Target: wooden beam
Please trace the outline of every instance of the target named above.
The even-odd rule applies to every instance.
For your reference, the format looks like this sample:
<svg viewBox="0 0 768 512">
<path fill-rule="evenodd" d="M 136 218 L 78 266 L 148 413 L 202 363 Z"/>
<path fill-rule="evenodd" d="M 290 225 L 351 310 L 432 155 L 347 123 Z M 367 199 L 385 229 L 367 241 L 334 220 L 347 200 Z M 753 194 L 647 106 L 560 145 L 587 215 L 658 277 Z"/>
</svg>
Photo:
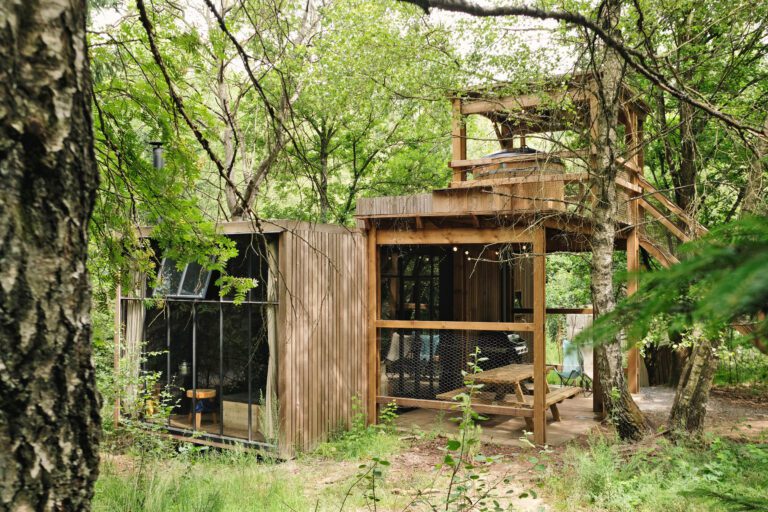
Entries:
<svg viewBox="0 0 768 512">
<path fill-rule="evenodd" d="M 122 288 L 119 282 L 116 288 L 116 299 L 114 323 L 113 348 L 114 379 L 118 379 L 120 373 L 121 339 L 122 326 L 121 309 L 121 302 Z M 118 429 L 120 420 L 121 408 L 120 393 L 115 393 L 115 399 L 113 413 L 113 428 Z"/>
<path fill-rule="evenodd" d="M 686 242 L 690 240 L 689 236 L 679 228 L 653 205 L 645 200 L 640 198 L 637 201 L 642 208 L 657 220 L 676 236 L 680 241 Z"/>
<path fill-rule="evenodd" d="M 406 245 L 423 244 L 427 245 L 446 244 L 483 244 L 506 243 L 531 243 L 533 235 L 530 230 L 510 227 L 506 228 L 496 228 L 486 229 L 464 228 L 429 229 L 416 231 L 394 230 L 380 230 L 377 235 L 377 245 Z"/>
<path fill-rule="evenodd" d="M 475 180 L 451 183 L 449 190 L 479 187 L 488 187 L 502 185 L 508 185 L 538 183 L 557 182 L 571 183 L 578 182 L 587 182 L 590 178 L 587 173 L 555 174 L 537 174 L 526 175 L 528 176 L 512 177 L 483 180 Z"/>
<path fill-rule="evenodd" d="M 533 247 L 534 260 L 533 265 L 533 313 L 534 335 L 533 343 L 534 383 L 534 439 L 537 444 L 542 445 L 546 444 L 546 394 L 547 390 L 546 379 L 545 307 L 546 247 L 546 237 L 545 228 L 539 227 L 534 234 Z"/>
<path fill-rule="evenodd" d="M 375 322 L 375 327 L 380 328 L 409 329 L 420 330 L 468 330 L 491 331 L 509 331 L 530 332 L 534 332 L 534 324 L 530 323 L 516 322 L 483 322 L 461 321 L 429 321 L 407 320 L 384 320 L 380 319 Z"/>
<path fill-rule="evenodd" d="M 640 175 L 638 178 L 638 183 L 648 195 L 652 196 L 661 203 L 668 209 L 674 213 L 690 227 L 692 231 L 700 235 L 708 232 L 707 228 L 698 223 L 695 219 L 693 219 L 683 210 L 659 191 L 651 184 Z"/>
<path fill-rule="evenodd" d="M 553 105 L 564 100 L 568 95 L 577 100 L 581 99 L 581 96 L 577 90 L 563 91 L 543 92 L 539 94 L 527 94 L 490 100 L 486 99 L 481 99 L 473 100 L 465 99 L 461 105 L 461 112 L 463 115 L 515 111 L 536 108 L 542 106 Z"/>
<path fill-rule="evenodd" d="M 377 235 L 377 227 L 372 227 L 368 233 L 367 245 L 368 301 L 367 307 L 368 325 L 367 360 L 367 388 L 367 408 L 369 424 L 375 424 L 377 419 L 376 398 L 378 394 L 379 374 L 379 356 L 378 337 L 376 322 L 379 316 L 378 300 L 379 294 L 379 283 Z"/>
<path fill-rule="evenodd" d="M 417 399 L 386 396 L 379 396 L 376 401 L 380 404 L 388 404 L 394 402 L 400 407 L 411 408 L 418 408 L 448 411 L 459 411 L 458 402 L 453 402 L 437 400 Z M 473 403 L 471 408 L 476 412 L 482 414 L 491 414 L 518 417 L 533 417 L 533 410 L 529 408 L 521 408 L 499 405 L 493 405 Z"/>
<path fill-rule="evenodd" d="M 621 178 L 616 178 L 616 182 L 618 186 L 628 191 L 636 193 L 642 193 L 643 189 L 639 186 Z"/>
<path fill-rule="evenodd" d="M 635 196 L 630 198 L 629 208 L 630 222 L 632 226 L 627 237 L 627 246 L 626 250 L 627 262 L 627 270 L 630 275 L 627 285 L 627 295 L 631 295 L 637 292 L 638 288 L 638 284 L 637 277 L 633 275 L 640 270 L 639 224 L 640 220 L 638 198 Z M 639 380 L 639 349 L 634 345 L 629 351 L 627 361 L 627 372 L 628 386 L 630 393 L 639 393 L 640 389 Z"/>
<path fill-rule="evenodd" d="M 593 314 L 593 308 L 546 308 L 545 310 L 546 314 Z M 515 308 L 515 313 L 533 313 L 533 308 Z"/>
<path fill-rule="evenodd" d="M 522 161 L 527 162 L 531 160 L 531 154 L 516 155 L 500 157 L 472 159 L 452 160 L 448 163 L 449 167 L 456 168 L 470 168 L 479 166 Z M 544 161 L 560 159 L 586 159 L 590 156 L 588 150 L 564 150 L 562 151 L 555 151 L 540 155 L 540 160 Z"/>
<path fill-rule="evenodd" d="M 590 315 L 593 314 L 593 308 L 546 308 L 546 314 L 586 314 Z"/>
<path fill-rule="evenodd" d="M 461 111 L 462 107 L 462 100 L 458 98 L 452 99 L 452 160 L 465 160 L 467 157 L 467 138 L 466 127 L 463 116 Z M 454 169 L 453 178 L 454 182 L 466 181 L 466 173 L 459 169 Z"/>
<path fill-rule="evenodd" d="M 644 238 L 640 238 L 639 245 L 649 253 L 653 257 L 657 259 L 664 267 L 668 267 L 679 262 L 674 256 L 663 251 L 658 247 L 649 239 L 642 237 Z"/>
</svg>

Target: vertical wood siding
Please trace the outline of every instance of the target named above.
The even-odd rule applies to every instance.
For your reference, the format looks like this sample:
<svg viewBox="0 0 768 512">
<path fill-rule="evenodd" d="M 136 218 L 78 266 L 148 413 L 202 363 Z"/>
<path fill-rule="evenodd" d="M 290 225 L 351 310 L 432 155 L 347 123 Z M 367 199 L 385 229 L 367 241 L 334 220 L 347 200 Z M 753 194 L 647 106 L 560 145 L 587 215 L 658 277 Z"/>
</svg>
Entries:
<svg viewBox="0 0 768 512">
<path fill-rule="evenodd" d="M 281 453 L 287 456 L 312 448 L 327 438 L 332 432 L 348 427 L 354 413 L 352 405 L 356 396 L 359 400 L 360 412 L 364 412 L 366 390 L 366 337 L 367 333 L 366 240 L 362 233 L 328 226 L 289 229 L 280 236 L 280 327 L 278 359 L 279 373 L 279 403 L 281 419 Z"/>
</svg>

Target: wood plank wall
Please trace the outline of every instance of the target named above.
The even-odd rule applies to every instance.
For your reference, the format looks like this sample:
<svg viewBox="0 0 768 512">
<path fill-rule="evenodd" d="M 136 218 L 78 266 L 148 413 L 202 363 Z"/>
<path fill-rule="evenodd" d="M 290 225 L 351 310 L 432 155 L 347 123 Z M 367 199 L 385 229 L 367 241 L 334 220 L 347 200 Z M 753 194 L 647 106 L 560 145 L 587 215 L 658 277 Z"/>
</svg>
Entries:
<svg viewBox="0 0 768 512">
<path fill-rule="evenodd" d="M 502 322 L 501 311 L 502 297 L 501 268 L 498 263 L 484 261 L 466 260 L 469 258 L 491 259 L 495 257 L 486 249 L 473 247 L 468 255 L 460 254 L 454 266 L 455 293 L 454 298 L 454 318 L 468 321 L 491 322 Z M 512 267 L 514 274 L 513 278 L 514 290 L 520 294 L 523 308 L 533 308 L 533 258 L 520 257 L 515 259 Z M 518 333 L 527 343 L 529 347 L 528 359 L 532 361 L 533 347 L 533 333 L 527 332 Z M 508 322 L 533 322 L 533 316 L 529 313 L 522 316 L 518 313 L 515 318 L 508 318 Z M 514 296 L 510 288 L 508 299 L 510 303 Z"/>
<path fill-rule="evenodd" d="M 390 215 L 407 214 L 430 213 L 433 211 L 432 204 L 433 197 L 431 193 L 402 196 L 390 196 L 367 198 L 360 198 L 357 200 L 356 215 Z"/>
<path fill-rule="evenodd" d="M 353 416 L 353 397 L 360 397 L 360 412 L 364 412 L 366 391 L 366 337 L 367 333 L 366 238 L 361 232 L 323 227 L 322 231 L 311 227 L 283 232 L 280 242 L 280 296 L 278 369 L 278 398 L 281 418 L 280 451 L 283 456 L 292 456 L 298 451 L 311 449 L 335 431 L 348 426 Z"/>
</svg>

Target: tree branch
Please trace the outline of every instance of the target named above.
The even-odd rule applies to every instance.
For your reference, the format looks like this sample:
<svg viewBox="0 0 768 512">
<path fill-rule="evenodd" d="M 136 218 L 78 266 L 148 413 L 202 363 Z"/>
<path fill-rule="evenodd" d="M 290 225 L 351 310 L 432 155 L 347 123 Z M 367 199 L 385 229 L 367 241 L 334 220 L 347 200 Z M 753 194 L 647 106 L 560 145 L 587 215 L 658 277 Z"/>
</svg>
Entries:
<svg viewBox="0 0 768 512">
<path fill-rule="evenodd" d="M 618 38 L 613 36 L 595 22 L 581 14 L 564 11 L 550 11 L 522 5 L 511 5 L 501 6 L 480 4 L 471 0 L 399 0 L 416 5 L 427 13 L 433 8 L 483 17 L 521 16 L 543 20 L 556 20 L 582 27 L 592 32 L 617 53 L 626 63 L 631 68 L 647 79 L 654 85 L 681 101 L 689 104 L 703 111 L 737 131 L 768 140 L 768 131 L 752 125 L 721 111 L 707 102 L 693 98 L 686 92 L 672 85 L 667 78 L 650 67 L 646 62 L 646 56 L 636 50 L 626 47 Z"/>
</svg>

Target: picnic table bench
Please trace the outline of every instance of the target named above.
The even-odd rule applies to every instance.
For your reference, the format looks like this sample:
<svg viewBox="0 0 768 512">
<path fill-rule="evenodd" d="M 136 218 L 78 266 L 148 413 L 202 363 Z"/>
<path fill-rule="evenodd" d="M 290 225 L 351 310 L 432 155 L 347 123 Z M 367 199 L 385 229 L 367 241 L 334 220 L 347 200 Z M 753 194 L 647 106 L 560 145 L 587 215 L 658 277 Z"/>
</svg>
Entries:
<svg viewBox="0 0 768 512">
<path fill-rule="evenodd" d="M 475 384 L 483 384 L 482 388 L 476 391 L 472 401 L 476 403 L 488 405 L 504 405 L 533 408 L 533 396 L 524 394 L 521 382 L 534 378 L 534 369 L 532 364 L 512 364 L 474 374 L 471 378 Z M 551 391 L 545 379 L 546 405 L 551 411 L 554 421 L 560 421 L 560 417 L 557 404 L 580 393 L 582 388 L 571 386 L 563 386 Z M 464 387 L 438 394 L 436 398 L 442 400 L 452 400 L 458 395 L 469 391 L 467 387 Z M 526 427 L 532 430 L 533 426 L 532 418 L 525 417 Z M 511 387 L 515 394 L 508 393 Z"/>
</svg>

